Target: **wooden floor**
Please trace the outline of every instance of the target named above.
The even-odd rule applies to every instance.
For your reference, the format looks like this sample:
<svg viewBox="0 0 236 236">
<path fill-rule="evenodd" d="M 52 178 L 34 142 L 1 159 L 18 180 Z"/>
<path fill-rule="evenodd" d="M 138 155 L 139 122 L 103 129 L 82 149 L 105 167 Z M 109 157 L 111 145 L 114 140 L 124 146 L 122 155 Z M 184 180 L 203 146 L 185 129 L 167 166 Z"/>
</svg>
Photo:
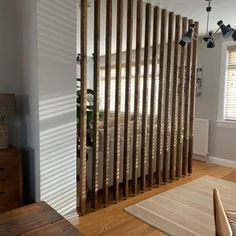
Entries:
<svg viewBox="0 0 236 236">
<path fill-rule="evenodd" d="M 149 198 L 160 193 L 176 187 L 191 181 L 192 180 L 200 177 L 206 175 L 208 175 L 236 182 L 236 170 L 234 169 L 198 161 L 194 161 L 193 166 L 193 173 L 192 175 L 152 190 L 128 199 L 119 202 L 106 208 L 97 211 L 93 213 L 90 213 L 84 216 L 80 217 L 79 229 L 85 236 L 96 235 L 118 236 L 119 235 L 125 236 L 129 235 L 140 236 L 145 235 L 152 236 L 165 235 L 157 230 L 151 226 L 139 220 L 125 212 L 124 209 L 128 206 Z"/>
</svg>

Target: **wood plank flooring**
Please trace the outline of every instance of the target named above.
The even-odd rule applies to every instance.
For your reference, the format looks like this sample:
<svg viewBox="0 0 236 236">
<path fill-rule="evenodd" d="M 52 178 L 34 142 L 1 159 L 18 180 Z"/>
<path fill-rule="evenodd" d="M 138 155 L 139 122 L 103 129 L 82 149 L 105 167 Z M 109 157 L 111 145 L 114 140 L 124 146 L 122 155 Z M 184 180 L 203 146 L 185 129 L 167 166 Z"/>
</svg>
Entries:
<svg viewBox="0 0 236 236">
<path fill-rule="evenodd" d="M 154 236 L 165 235 L 151 226 L 139 220 L 125 212 L 124 208 L 141 201 L 147 199 L 160 193 L 176 187 L 182 185 L 202 176 L 208 175 L 232 181 L 236 182 L 236 169 L 221 166 L 213 164 L 208 164 L 203 162 L 197 161 L 193 161 L 193 174 L 182 179 L 177 180 L 144 193 L 121 201 L 106 208 L 98 210 L 96 212 L 87 214 L 87 215 L 80 217 L 79 230 L 86 236 L 98 235 L 101 236 L 109 235 L 116 236 L 116 235 L 129 236 L 135 235 L 136 236 L 148 236 Z"/>
</svg>

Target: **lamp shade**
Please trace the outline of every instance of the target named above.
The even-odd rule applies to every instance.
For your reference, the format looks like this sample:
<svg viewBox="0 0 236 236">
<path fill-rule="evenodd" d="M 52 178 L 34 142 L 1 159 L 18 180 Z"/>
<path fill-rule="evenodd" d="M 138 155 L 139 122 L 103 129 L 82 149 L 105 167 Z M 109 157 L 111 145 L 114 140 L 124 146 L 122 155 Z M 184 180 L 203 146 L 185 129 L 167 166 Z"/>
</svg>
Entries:
<svg viewBox="0 0 236 236">
<path fill-rule="evenodd" d="M 233 33 L 232 37 L 235 42 L 236 40 L 236 30 L 233 29 Z"/>
<path fill-rule="evenodd" d="M 230 28 L 223 24 L 223 21 L 219 20 L 217 24 L 219 25 L 222 32 L 222 34 L 225 39 L 230 38 L 233 34 L 233 32 Z"/>
<path fill-rule="evenodd" d="M 16 114 L 16 106 L 15 95 L 13 94 L 0 94 L 0 117 L 6 117 L 11 116 Z"/>
<path fill-rule="evenodd" d="M 215 46 L 215 42 L 213 40 L 209 40 L 207 44 L 207 48 L 214 48 Z"/>
<path fill-rule="evenodd" d="M 189 43 L 191 43 L 193 35 L 195 25 L 193 24 L 191 24 L 188 30 L 184 35 L 179 43 L 182 47 L 184 47 Z"/>
<path fill-rule="evenodd" d="M 236 41 L 236 30 L 230 27 L 232 26 L 228 24 L 227 27 L 232 30 L 233 34 L 232 35 L 233 40 Z"/>
<path fill-rule="evenodd" d="M 184 47 L 188 44 L 183 40 L 182 40 L 178 43 L 183 47 Z"/>
</svg>

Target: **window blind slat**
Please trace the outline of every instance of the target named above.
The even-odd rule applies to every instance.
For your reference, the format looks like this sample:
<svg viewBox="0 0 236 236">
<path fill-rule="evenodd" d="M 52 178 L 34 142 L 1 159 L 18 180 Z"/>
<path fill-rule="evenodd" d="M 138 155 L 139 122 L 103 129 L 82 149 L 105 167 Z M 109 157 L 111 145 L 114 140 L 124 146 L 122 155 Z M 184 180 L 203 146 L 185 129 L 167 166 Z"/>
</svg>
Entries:
<svg viewBox="0 0 236 236">
<path fill-rule="evenodd" d="M 227 53 L 227 60 L 226 77 L 225 96 L 224 119 L 227 120 L 232 120 L 236 121 L 236 47 L 229 47 Z"/>
</svg>

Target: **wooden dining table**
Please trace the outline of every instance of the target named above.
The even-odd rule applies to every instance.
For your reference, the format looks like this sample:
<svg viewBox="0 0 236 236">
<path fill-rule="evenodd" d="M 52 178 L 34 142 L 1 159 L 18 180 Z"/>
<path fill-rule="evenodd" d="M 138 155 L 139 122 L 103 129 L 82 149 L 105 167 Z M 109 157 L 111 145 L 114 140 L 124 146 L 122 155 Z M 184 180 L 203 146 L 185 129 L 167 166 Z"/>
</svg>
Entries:
<svg viewBox="0 0 236 236">
<path fill-rule="evenodd" d="M 81 236 L 81 234 L 78 229 L 71 224 L 62 216 L 55 210 L 46 203 L 44 202 L 35 203 L 30 205 L 5 212 L 0 214 L 0 236 L 9 236 L 22 235 L 27 236 L 31 235 L 38 236 Z"/>
</svg>

